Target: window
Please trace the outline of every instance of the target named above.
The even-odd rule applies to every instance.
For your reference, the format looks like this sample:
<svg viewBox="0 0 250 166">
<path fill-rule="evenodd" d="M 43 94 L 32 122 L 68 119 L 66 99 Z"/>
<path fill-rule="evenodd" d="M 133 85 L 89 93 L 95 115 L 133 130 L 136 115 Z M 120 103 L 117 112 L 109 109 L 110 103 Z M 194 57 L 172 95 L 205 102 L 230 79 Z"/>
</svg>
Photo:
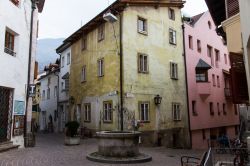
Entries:
<svg viewBox="0 0 250 166">
<path fill-rule="evenodd" d="M 108 101 L 104 102 L 104 104 L 103 117 L 103 121 L 106 122 L 112 122 L 112 102 L 111 101 Z"/>
<path fill-rule="evenodd" d="M 105 33 L 105 24 L 103 24 L 99 26 L 98 29 L 98 41 L 100 41 L 104 40 L 105 35 L 104 31 Z"/>
<path fill-rule="evenodd" d="M 211 60 L 211 65 L 214 66 L 214 62 L 213 58 L 212 47 L 208 45 L 207 46 L 207 54 L 209 58 L 210 56 Z"/>
<path fill-rule="evenodd" d="M 69 90 L 69 79 L 65 79 L 65 90 Z"/>
<path fill-rule="evenodd" d="M 202 129 L 202 137 L 204 141 L 206 138 L 206 136 L 205 129 Z"/>
<path fill-rule="evenodd" d="M 138 18 L 138 32 L 143 34 L 147 34 L 147 20 L 143 18 L 139 17 Z"/>
<path fill-rule="evenodd" d="M 189 35 L 189 49 L 193 49 L 193 37 Z"/>
<path fill-rule="evenodd" d="M 227 104 L 223 103 L 223 114 L 226 115 L 227 113 L 226 109 L 226 105 Z"/>
<path fill-rule="evenodd" d="M 86 80 L 86 66 L 84 66 L 82 67 L 81 76 L 81 82 L 85 82 Z"/>
<path fill-rule="evenodd" d="M 197 116 L 198 115 L 196 109 L 196 101 L 192 101 L 192 112 L 193 116 Z"/>
<path fill-rule="evenodd" d="M 219 68 L 220 54 L 219 50 L 215 49 L 215 61 L 216 63 L 215 64 L 217 68 Z"/>
<path fill-rule="evenodd" d="M 217 87 L 220 87 L 220 79 L 218 75 L 217 78 Z"/>
<path fill-rule="evenodd" d="M 178 79 L 178 67 L 177 63 L 171 62 L 170 63 L 170 75 L 171 79 Z"/>
<path fill-rule="evenodd" d="M 180 104 L 178 103 L 172 103 L 172 116 L 174 121 L 180 121 L 181 119 L 180 108 Z"/>
<path fill-rule="evenodd" d="M 212 22 L 208 21 L 208 26 L 210 30 L 212 27 L 211 23 Z"/>
<path fill-rule="evenodd" d="M 238 135 L 239 133 L 239 128 L 236 124 L 235 129 L 235 135 Z"/>
<path fill-rule="evenodd" d="M 220 110 L 219 103 L 217 103 L 217 107 L 218 115 L 220 115 Z"/>
<path fill-rule="evenodd" d="M 216 86 L 215 76 L 216 75 L 212 74 L 212 78 L 213 86 Z"/>
<path fill-rule="evenodd" d="M 149 122 L 149 102 L 139 102 L 140 120 L 145 122 Z"/>
<path fill-rule="evenodd" d="M 169 8 L 168 11 L 169 19 L 174 20 L 175 20 L 175 13 L 174 9 Z"/>
<path fill-rule="evenodd" d="M 57 86 L 55 86 L 54 89 L 54 98 L 58 97 L 57 96 Z"/>
<path fill-rule="evenodd" d="M 196 82 L 208 82 L 208 71 L 204 69 L 203 70 L 201 69 L 196 69 Z"/>
<path fill-rule="evenodd" d="M 170 28 L 169 31 L 169 43 L 172 44 L 176 45 L 176 31 Z"/>
<path fill-rule="evenodd" d="M 86 49 L 87 49 L 87 37 L 84 35 L 83 34 L 81 41 L 81 49 L 82 51 Z M 99 35 L 99 30 L 98 33 Z M 98 37 L 98 39 L 99 39 L 99 38 Z"/>
<path fill-rule="evenodd" d="M 19 0 L 10 0 L 14 5 L 18 6 L 19 4 Z"/>
<path fill-rule="evenodd" d="M 47 86 L 49 86 L 51 82 L 51 78 L 49 76 L 48 79 Z"/>
<path fill-rule="evenodd" d="M 138 57 L 138 72 L 141 73 L 148 73 L 148 56 L 145 54 L 140 54 L 139 52 Z"/>
<path fill-rule="evenodd" d="M 47 99 L 50 99 L 50 88 L 48 88 L 47 91 Z"/>
<path fill-rule="evenodd" d="M 224 54 L 224 59 L 226 65 L 227 63 L 227 54 Z"/>
<path fill-rule="evenodd" d="M 98 77 L 103 77 L 104 75 L 104 58 L 100 59 L 98 61 Z"/>
<path fill-rule="evenodd" d="M 43 90 L 42 93 L 42 100 L 45 100 L 45 90 Z"/>
<path fill-rule="evenodd" d="M 63 91 L 64 89 L 64 82 L 61 82 L 61 87 Z"/>
<path fill-rule="evenodd" d="M 214 113 L 213 102 L 211 102 L 209 103 L 210 115 L 214 115 Z"/>
<path fill-rule="evenodd" d="M 237 106 L 238 105 L 234 104 L 234 109 L 235 115 L 238 115 Z"/>
<path fill-rule="evenodd" d="M 84 115 L 84 121 L 86 122 L 90 122 L 91 120 L 91 105 L 92 104 L 88 103 L 84 105 L 85 110 Z"/>
<path fill-rule="evenodd" d="M 70 53 L 67 53 L 67 65 L 71 64 L 70 63 Z"/>
<path fill-rule="evenodd" d="M 65 59 L 64 55 L 63 57 L 62 55 L 61 66 L 62 67 L 64 67 Z"/>
<path fill-rule="evenodd" d="M 14 34 L 7 31 L 5 33 L 5 47 L 4 52 L 12 56 L 16 56 L 16 53 L 14 51 L 15 37 L 15 35 Z"/>
<path fill-rule="evenodd" d="M 200 52 L 201 52 L 201 42 L 198 38 L 197 43 L 197 51 Z"/>
</svg>

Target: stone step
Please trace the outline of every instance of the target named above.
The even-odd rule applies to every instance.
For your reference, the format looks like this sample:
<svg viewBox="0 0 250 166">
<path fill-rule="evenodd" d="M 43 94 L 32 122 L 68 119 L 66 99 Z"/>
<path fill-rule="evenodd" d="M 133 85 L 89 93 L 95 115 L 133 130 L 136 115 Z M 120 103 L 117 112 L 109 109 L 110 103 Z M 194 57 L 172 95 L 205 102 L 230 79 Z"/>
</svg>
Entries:
<svg viewBox="0 0 250 166">
<path fill-rule="evenodd" d="M 13 149 L 16 149 L 20 146 L 18 145 L 13 145 L 13 142 L 12 141 L 8 141 L 6 142 L 0 143 L 0 153 L 3 152 Z"/>
</svg>

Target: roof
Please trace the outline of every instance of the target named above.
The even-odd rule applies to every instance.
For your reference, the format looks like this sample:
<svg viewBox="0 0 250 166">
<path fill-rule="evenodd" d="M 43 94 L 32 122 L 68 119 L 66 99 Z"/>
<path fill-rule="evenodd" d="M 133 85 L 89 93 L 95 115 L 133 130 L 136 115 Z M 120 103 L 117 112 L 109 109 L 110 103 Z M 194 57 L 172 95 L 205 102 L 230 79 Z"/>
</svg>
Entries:
<svg viewBox="0 0 250 166">
<path fill-rule="evenodd" d="M 62 80 L 63 79 L 66 80 L 64 79 L 69 79 L 69 72 L 66 73 L 66 74 L 62 76 Z"/>
<path fill-rule="evenodd" d="M 225 0 L 205 0 L 211 15 L 216 26 L 219 26 L 225 19 L 226 21 L 226 15 L 225 4 Z"/>
<path fill-rule="evenodd" d="M 202 69 L 207 70 L 213 68 L 211 66 L 201 59 L 200 59 L 196 67 L 196 69 Z"/>
<path fill-rule="evenodd" d="M 45 0 L 38 0 L 37 6 L 39 14 L 40 13 L 43 11 L 44 3 L 45 5 Z"/>
<path fill-rule="evenodd" d="M 117 0 L 109 6 L 95 17 L 79 29 L 62 42 L 64 43 L 63 44 L 59 46 L 56 50 L 57 53 L 61 53 L 66 49 L 71 46 L 74 42 L 81 38 L 82 35 L 86 34 L 94 29 L 101 24 L 105 22 L 105 20 L 103 18 L 103 14 L 104 14 L 109 11 L 116 15 L 120 13 L 128 6 L 153 6 L 157 8 L 157 7 L 164 6 L 178 7 L 181 8 L 184 6 L 185 1 L 181 0 Z"/>
<path fill-rule="evenodd" d="M 201 13 L 192 17 L 191 18 L 191 22 L 190 20 L 189 24 L 194 25 L 195 25 L 205 12 Z"/>
</svg>

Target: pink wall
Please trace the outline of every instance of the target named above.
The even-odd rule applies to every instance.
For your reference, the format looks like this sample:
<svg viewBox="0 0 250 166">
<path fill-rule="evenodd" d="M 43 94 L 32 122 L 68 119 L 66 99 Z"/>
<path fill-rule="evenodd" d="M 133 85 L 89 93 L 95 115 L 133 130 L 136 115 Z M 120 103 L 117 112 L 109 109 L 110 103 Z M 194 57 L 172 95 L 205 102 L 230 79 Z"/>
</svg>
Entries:
<svg viewBox="0 0 250 166">
<path fill-rule="evenodd" d="M 190 118 L 191 128 L 193 135 L 193 143 L 197 142 L 197 144 L 204 145 L 204 143 L 200 140 L 202 132 L 196 133 L 201 129 L 206 129 L 229 126 L 233 126 L 239 124 L 239 114 L 235 115 L 234 107 L 230 100 L 226 100 L 224 93 L 225 84 L 223 70 L 229 71 L 230 67 L 228 53 L 226 46 L 224 46 L 222 41 L 220 37 L 216 35 L 215 28 L 216 28 L 213 22 L 209 12 L 205 12 L 196 23 L 192 26 L 185 22 L 185 44 L 187 64 L 188 82 L 189 104 Z M 195 68 L 200 58 L 210 65 L 211 65 L 211 59 L 208 55 L 207 50 L 207 45 L 213 47 L 213 57 L 215 62 L 215 49 L 219 50 L 220 54 L 219 67 L 213 66 L 208 71 L 208 83 L 197 83 L 196 81 Z M 192 112 L 192 101 L 196 101 L 196 111 L 198 115 L 194 116 Z M 214 116 L 210 115 L 209 103 L 213 101 L 214 111 Z M 192 36 L 193 42 L 193 49 L 189 49 L 189 35 Z M 197 39 L 201 40 L 201 52 L 198 52 L 197 47 Z M 215 76 L 216 86 L 213 86 L 212 75 L 213 73 Z M 227 104 L 226 105 L 226 115 L 223 114 L 223 103 Z M 217 87 L 217 76 L 219 76 L 219 81 L 220 87 Z M 219 105 L 220 115 L 218 115 L 217 106 L 217 102 Z M 227 65 L 225 62 L 224 54 L 228 55 L 227 56 Z M 209 92 L 211 93 L 207 95 L 200 95 L 200 93 L 206 93 Z M 209 29 L 208 22 L 209 20 L 211 24 L 211 29 Z M 199 130 L 196 132 L 193 130 Z"/>
</svg>

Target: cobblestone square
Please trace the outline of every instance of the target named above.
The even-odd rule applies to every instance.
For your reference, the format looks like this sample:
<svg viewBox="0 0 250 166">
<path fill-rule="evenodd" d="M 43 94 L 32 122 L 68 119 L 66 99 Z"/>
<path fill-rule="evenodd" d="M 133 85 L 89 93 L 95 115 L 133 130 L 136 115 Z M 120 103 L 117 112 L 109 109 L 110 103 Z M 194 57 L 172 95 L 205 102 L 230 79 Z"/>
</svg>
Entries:
<svg viewBox="0 0 250 166">
<path fill-rule="evenodd" d="M 38 134 L 36 138 L 37 140 L 36 147 L 32 148 L 21 149 L 0 153 L 0 165 L 3 166 L 102 166 L 119 165 L 117 164 L 104 164 L 92 162 L 86 159 L 86 155 L 97 150 L 97 140 L 92 138 L 93 139 L 82 139 L 81 145 L 77 146 L 64 146 L 63 141 L 63 135 L 55 134 Z M 153 159 L 151 162 L 139 164 L 124 164 L 122 165 L 147 166 L 181 166 L 180 158 L 184 155 L 199 156 L 202 154 L 202 151 L 187 150 L 173 149 L 168 149 L 164 147 L 141 147 L 140 150 L 142 152 L 151 155 Z"/>
</svg>

